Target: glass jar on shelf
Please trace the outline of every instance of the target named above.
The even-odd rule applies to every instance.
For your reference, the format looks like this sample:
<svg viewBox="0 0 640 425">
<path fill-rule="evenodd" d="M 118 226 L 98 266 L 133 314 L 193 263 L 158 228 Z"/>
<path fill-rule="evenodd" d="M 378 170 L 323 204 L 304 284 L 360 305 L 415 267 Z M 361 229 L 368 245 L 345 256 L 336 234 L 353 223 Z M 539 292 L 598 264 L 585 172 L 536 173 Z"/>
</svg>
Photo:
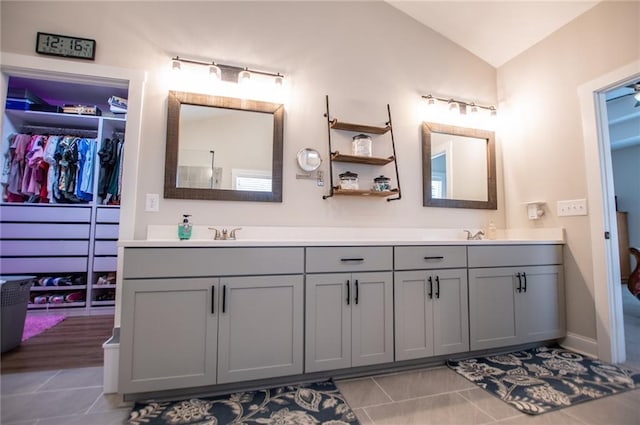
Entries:
<svg viewBox="0 0 640 425">
<path fill-rule="evenodd" d="M 370 136 L 365 134 L 360 134 L 353 136 L 352 147 L 352 155 L 358 156 L 362 156 L 371 157 L 372 155 L 372 140 Z"/>
<path fill-rule="evenodd" d="M 358 174 L 348 171 L 339 174 L 339 183 L 340 189 L 347 190 L 358 190 Z"/>
</svg>

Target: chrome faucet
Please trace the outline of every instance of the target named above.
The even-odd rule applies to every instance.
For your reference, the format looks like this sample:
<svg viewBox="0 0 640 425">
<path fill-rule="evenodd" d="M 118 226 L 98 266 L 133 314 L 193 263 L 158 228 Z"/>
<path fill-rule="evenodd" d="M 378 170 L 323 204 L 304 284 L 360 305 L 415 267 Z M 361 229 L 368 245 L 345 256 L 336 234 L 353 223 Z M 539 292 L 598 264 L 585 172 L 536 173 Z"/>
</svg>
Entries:
<svg viewBox="0 0 640 425">
<path fill-rule="evenodd" d="M 472 232 L 468 230 L 464 230 L 465 233 L 466 231 L 467 236 L 467 240 L 482 240 L 482 236 L 484 236 L 484 232 L 481 230 L 477 232 L 474 234 L 472 234 Z"/>
<path fill-rule="evenodd" d="M 215 240 L 236 240 L 236 232 L 242 229 L 243 228 L 236 228 L 229 230 L 225 228 L 223 228 L 221 232 L 217 229 L 213 227 L 209 227 L 208 229 L 214 231 L 213 238 Z"/>
</svg>

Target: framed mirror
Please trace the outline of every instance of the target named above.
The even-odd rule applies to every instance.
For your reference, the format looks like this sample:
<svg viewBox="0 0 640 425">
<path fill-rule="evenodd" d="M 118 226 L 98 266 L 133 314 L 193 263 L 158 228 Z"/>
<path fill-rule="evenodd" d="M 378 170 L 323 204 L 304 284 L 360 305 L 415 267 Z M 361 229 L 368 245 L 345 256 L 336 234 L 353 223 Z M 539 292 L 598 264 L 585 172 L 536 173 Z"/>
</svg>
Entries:
<svg viewBox="0 0 640 425">
<path fill-rule="evenodd" d="M 168 103 L 164 198 L 211 200 L 282 202 L 282 175 L 284 106 L 280 104 L 184 92 L 169 91 Z"/>
<path fill-rule="evenodd" d="M 487 209 L 497 209 L 496 169 L 495 162 L 495 134 L 489 131 L 425 122 L 422 125 L 423 179 L 423 205 L 437 207 Z"/>
</svg>

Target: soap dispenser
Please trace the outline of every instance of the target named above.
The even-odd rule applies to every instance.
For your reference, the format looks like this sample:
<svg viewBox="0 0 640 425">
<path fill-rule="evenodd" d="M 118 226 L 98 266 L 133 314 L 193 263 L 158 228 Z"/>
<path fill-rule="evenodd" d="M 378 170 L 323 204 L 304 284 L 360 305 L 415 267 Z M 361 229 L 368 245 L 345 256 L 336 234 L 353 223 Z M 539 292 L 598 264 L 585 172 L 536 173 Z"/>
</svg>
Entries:
<svg viewBox="0 0 640 425">
<path fill-rule="evenodd" d="M 183 222 L 178 225 L 178 236 L 180 240 L 186 240 L 190 239 L 192 232 L 192 225 L 193 224 L 189 223 L 189 219 L 190 215 L 184 213 L 183 218 Z"/>
</svg>

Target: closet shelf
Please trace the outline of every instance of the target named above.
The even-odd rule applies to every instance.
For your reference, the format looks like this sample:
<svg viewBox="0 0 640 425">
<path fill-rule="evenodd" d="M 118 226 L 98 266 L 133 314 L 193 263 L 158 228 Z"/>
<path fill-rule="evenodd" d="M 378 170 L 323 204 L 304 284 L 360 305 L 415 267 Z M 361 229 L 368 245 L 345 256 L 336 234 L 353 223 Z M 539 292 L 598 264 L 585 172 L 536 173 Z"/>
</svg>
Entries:
<svg viewBox="0 0 640 425">
<path fill-rule="evenodd" d="M 124 128 L 127 119 L 121 118 L 97 116 L 65 114 L 48 112 L 15 110 L 7 109 L 5 111 L 6 115 L 15 120 L 17 120 L 23 125 L 33 125 L 57 127 L 63 128 L 70 127 L 85 130 L 97 130 L 100 120 L 113 122 L 121 125 L 117 126 Z"/>
<path fill-rule="evenodd" d="M 48 303 L 44 304 L 35 304 L 29 303 L 28 306 L 29 309 L 40 309 L 59 308 L 80 307 L 84 307 L 86 306 L 86 302 L 82 301 L 84 302 L 76 302 L 66 303 L 52 304 Z"/>
<path fill-rule="evenodd" d="M 395 158 L 391 156 L 387 158 L 375 157 L 369 157 L 352 155 L 342 154 L 337 151 L 332 153 L 332 160 L 336 162 L 355 163 L 361 164 L 378 165 L 385 165 L 393 162 Z"/>
<path fill-rule="evenodd" d="M 358 124 L 343 122 L 341 122 L 336 118 L 330 121 L 330 128 L 337 130 L 343 130 L 347 131 L 364 133 L 380 135 L 387 133 L 392 128 L 388 125 L 383 127 Z"/>
<path fill-rule="evenodd" d="M 91 305 L 94 306 L 113 306 L 115 305 L 115 301 L 113 300 L 109 300 L 111 301 L 92 301 Z"/>
<path fill-rule="evenodd" d="M 70 285 L 68 286 L 33 286 L 31 287 L 31 291 L 38 292 L 55 291 L 78 290 L 82 290 L 87 288 L 87 286 L 85 285 Z"/>
<path fill-rule="evenodd" d="M 116 284 L 102 285 L 95 284 L 91 286 L 94 289 L 114 289 L 116 288 Z"/>
</svg>

